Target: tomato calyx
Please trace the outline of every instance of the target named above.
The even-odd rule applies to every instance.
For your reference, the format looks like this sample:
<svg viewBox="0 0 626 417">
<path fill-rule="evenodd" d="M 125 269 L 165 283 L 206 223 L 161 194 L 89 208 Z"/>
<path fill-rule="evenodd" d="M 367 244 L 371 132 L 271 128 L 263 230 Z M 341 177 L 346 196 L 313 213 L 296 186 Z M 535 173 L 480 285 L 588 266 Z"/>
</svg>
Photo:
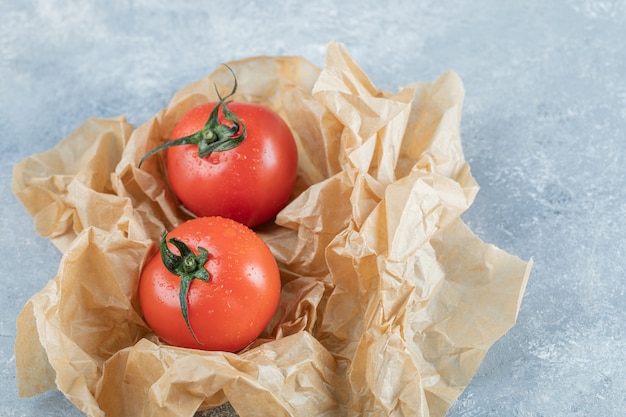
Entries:
<svg viewBox="0 0 626 417">
<path fill-rule="evenodd" d="M 197 248 L 199 254 L 195 255 L 187 245 L 182 241 L 176 238 L 167 239 L 167 232 L 165 232 L 162 237 L 160 245 L 160 252 L 162 261 L 167 270 L 181 278 L 180 279 L 179 300 L 182 314 L 186 324 L 194 339 L 197 343 L 202 344 L 197 338 L 193 330 L 189 321 L 188 310 L 188 294 L 190 285 L 193 279 L 199 279 L 205 282 L 209 281 L 210 275 L 204 266 L 208 259 L 209 254 L 207 250 L 201 247 Z M 168 242 L 173 244 L 179 251 L 180 255 L 174 254 L 169 248 L 167 244 Z"/>
<path fill-rule="evenodd" d="M 219 99 L 202 129 L 197 132 L 187 136 L 166 142 L 150 151 L 143 156 L 138 165 L 139 169 L 147 158 L 166 148 L 176 146 L 192 144 L 198 146 L 198 157 L 203 158 L 211 154 L 212 152 L 223 151 L 237 147 L 246 137 L 247 133 L 245 125 L 241 119 L 228 108 L 229 101 L 225 101 L 236 93 L 237 85 L 237 80 L 233 71 L 228 65 L 224 64 L 232 74 L 234 79 L 234 83 L 232 91 L 223 98 L 215 85 L 215 90 Z M 225 120 L 229 123 L 221 123 L 219 119 L 220 108 Z"/>
</svg>

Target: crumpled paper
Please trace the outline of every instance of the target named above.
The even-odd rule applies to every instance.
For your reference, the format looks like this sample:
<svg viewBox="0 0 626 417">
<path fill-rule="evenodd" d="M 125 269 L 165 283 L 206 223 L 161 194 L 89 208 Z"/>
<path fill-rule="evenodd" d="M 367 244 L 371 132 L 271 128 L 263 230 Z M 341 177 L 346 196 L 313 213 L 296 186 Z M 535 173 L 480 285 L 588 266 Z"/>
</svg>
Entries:
<svg viewBox="0 0 626 417">
<path fill-rule="evenodd" d="M 32 396 L 57 388 L 87 416 L 185 416 L 229 401 L 240 416 L 443 416 L 470 381 L 489 347 L 514 325 L 533 261 L 525 262 L 477 238 L 459 217 L 474 201 L 478 187 L 463 156 L 459 129 L 464 93 L 460 77 L 449 71 L 432 82 L 416 82 L 394 93 L 378 90 L 348 54 L 344 44 L 330 42 L 323 70 L 300 57 L 256 57 L 229 63 L 239 79 L 234 99 L 262 103 L 280 113 L 294 132 L 299 150 L 299 174 L 292 200 L 272 223 L 256 229 L 281 264 L 282 292 L 280 306 L 263 335 L 240 353 L 206 352 L 169 346 L 159 340 L 143 321 L 137 297 L 138 275 L 162 233 L 190 217 L 168 189 L 162 152 L 137 169 L 139 158 L 167 138 L 177 120 L 192 106 L 217 98 L 213 85 L 223 92 L 230 91 L 232 77 L 225 67 L 177 92 L 168 106 L 136 130 L 123 117 L 88 120 L 50 151 L 26 158 L 15 166 L 12 189 L 32 217 L 37 232 L 51 240 L 63 253 L 57 276 L 27 302 L 17 320 L 16 358 L 19 395 Z"/>
</svg>

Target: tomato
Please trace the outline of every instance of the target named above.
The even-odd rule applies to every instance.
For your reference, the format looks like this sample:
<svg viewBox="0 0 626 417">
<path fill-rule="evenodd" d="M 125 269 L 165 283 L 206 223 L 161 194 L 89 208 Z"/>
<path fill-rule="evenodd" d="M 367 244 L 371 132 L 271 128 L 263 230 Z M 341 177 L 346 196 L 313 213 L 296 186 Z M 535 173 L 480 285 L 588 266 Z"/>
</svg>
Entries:
<svg viewBox="0 0 626 417">
<path fill-rule="evenodd" d="M 241 350 L 257 338 L 269 323 L 278 306 L 281 286 L 278 266 L 270 250 L 259 236 L 246 226 L 231 219 L 216 216 L 194 218 L 179 225 L 161 239 L 160 250 L 143 266 L 139 283 L 139 301 L 146 322 L 160 338 L 171 345 L 189 348 L 235 352 Z"/>
<path fill-rule="evenodd" d="M 297 163 L 297 150 L 291 131 L 278 114 L 259 104 L 232 102 L 228 108 L 241 118 L 247 129 L 247 137 L 237 146 L 228 150 L 213 152 L 205 158 L 198 158 L 198 146 L 190 145 L 176 146 L 168 149 L 167 169 L 169 181 L 173 191 L 185 207 L 198 216 L 218 215 L 231 218 L 252 227 L 262 224 L 272 218 L 287 204 L 296 179 Z M 193 134 L 202 128 L 216 104 L 208 103 L 194 108 L 181 119 L 172 132 L 171 140 Z"/>
<path fill-rule="evenodd" d="M 296 180 L 298 161 L 297 147 L 292 132 L 282 118 L 272 110 L 260 104 L 224 101 L 236 91 L 236 84 L 227 98 L 220 98 L 219 102 L 205 103 L 193 108 L 180 119 L 171 133 L 170 140 L 146 155 L 167 147 L 167 173 L 171 188 L 180 201 L 189 211 L 198 216 L 221 216 L 231 218 L 252 227 L 262 224 L 273 218 L 288 202 Z"/>
</svg>

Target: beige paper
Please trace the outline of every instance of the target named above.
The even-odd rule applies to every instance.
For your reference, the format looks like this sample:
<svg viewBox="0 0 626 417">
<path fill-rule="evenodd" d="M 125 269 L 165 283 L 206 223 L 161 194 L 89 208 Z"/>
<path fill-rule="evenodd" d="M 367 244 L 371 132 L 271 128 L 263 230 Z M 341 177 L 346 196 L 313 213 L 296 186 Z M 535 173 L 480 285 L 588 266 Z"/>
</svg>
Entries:
<svg viewBox="0 0 626 417">
<path fill-rule="evenodd" d="M 168 188 L 163 163 L 165 152 L 136 168 L 142 155 L 167 138 L 178 118 L 194 105 L 216 98 L 214 84 L 223 92 L 230 90 L 231 75 L 224 67 L 179 91 L 168 106 L 136 130 L 122 118 L 88 120 L 52 150 L 26 159 L 15 166 L 12 188 L 34 220 L 35 229 L 64 252 L 57 276 L 27 302 L 19 317 L 16 344 L 17 379 L 20 395 L 32 396 L 57 388 L 89 416 L 191 416 L 197 411 L 229 401 L 240 416 L 443 416 L 468 384 L 489 347 L 514 325 L 532 265 L 477 239 L 459 217 L 472 203 L 479 189 L 463 156 L 459 128 L 464 93 L 461 81 L 453 72 L 444 74 L 434 81 L 411 84 L 394 93 L 378 90 L 339 43 L 329 43 L 324 70 L 299 57 L 257 57 L 230 63 L 239 81 L 235 99 L 263 103 L 280 113 L 294 131 L 299 149 L 299 175 L 292 202 L 277 216 L 276 222 L 257 229 L 281 264 L 283 285 L 280 306 L 263 336 L 239 354 L 175 348 L 162 343 L 143 322 L 137 298 L 137 276 L 162 232 L 189 218 Z"/>
</svg>

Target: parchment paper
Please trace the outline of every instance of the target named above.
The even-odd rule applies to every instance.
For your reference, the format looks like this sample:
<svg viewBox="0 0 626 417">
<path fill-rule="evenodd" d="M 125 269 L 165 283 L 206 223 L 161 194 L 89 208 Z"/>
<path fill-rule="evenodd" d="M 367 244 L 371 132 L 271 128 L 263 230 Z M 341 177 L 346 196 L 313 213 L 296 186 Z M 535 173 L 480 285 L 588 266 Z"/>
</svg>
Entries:
<svg viewBox="0 0 626 417">
<path fill-rule="evenodd" d="M 238 354 L 198 351 L 167 346 L 144 323 L 137 298 L 137 280 L 143 264 L 152 253 L 162 232 L 189 218 L 167 187 L 163 153 L 137 168 L 140 157 L 167 138 L 177 120 L 194 105 L 216 99 L 214 84 L 223 92 L 230 91 L 232 79 L 225 67 L 177 92 L 167 107 L 136 130 L 122 117 L 88 120 L 49 152 L 27 158 L 15 166 L 12 189 L 33 219 L 35 228 L 63 252 L 57 276 L 27 302 L 18 318 L 16 346 L 17 380 L 20 396 L 32 396 L 57 388 L 89 416 L 191 416 L 197 411 L 229 401 L 240 416 L 443 416 L 470 381 L 489 347 L 514 325 L 532 265 L 478 239 L 459 217 L 474 200 L 479 189 L 463 156 L 459 129 L 464 93 L 460 78 L 450 71 L 431 82 L 416 82 L 393 93 L 377 89 L 340 43 L 330 42 L 323 70 L 300 57 L 257 57 L 229 63 L 239 78 L 235 99 L 263 103 L 280 113 L 295 133 L 299 151 L 299 176 L 292 200 L 273 222 L 258 229 L 281 265 L 282 293 L 280 306 L 268 328 L 256 342 Z"/>
</svg>

